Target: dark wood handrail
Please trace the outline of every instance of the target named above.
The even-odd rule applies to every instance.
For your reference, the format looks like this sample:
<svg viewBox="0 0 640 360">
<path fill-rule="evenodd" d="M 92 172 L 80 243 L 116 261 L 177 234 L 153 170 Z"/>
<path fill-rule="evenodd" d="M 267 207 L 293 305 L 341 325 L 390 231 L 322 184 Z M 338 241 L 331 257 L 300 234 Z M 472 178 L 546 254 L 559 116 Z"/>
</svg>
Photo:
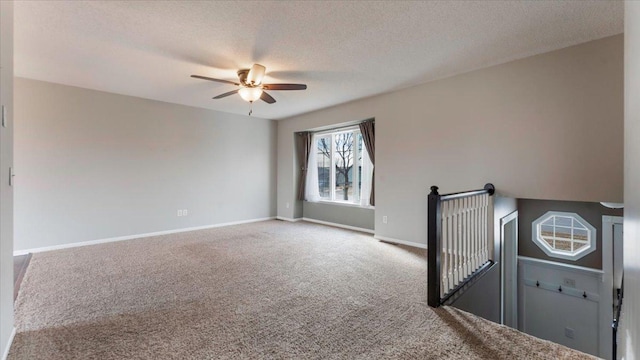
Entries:
<svg viewBox="0 0 640 360">
<path fill-rule="evenodd" d="M 492 183 L 487 183 L 483 189 L 473 190 L 461 192 L 453 193 L 442 195 L 440 195 L 440 199 L 443 201 L 451 200 L 461 198 L 469 197 L 477 195 L 486 194 L 493 195 L 495 192 L 495 187 Z M 432 192 L 438 195 L 438 186 L 432 186 L 431 188 Z"/>
</svg>

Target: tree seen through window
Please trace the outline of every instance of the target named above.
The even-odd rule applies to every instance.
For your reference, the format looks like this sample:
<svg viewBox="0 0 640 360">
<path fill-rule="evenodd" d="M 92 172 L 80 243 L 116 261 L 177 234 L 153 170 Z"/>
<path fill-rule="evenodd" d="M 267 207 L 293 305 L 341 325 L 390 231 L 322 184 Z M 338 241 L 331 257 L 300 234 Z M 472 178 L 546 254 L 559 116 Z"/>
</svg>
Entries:
<svg viewBox="0 0 640 360">
<path fill-rule="evenodd" d="M 359 201 L 359 197 L 361 189 L 362 153 L 363 149 L 362 141 L 362 137 L 359 131 L 351 131 L 339 132 L 318 137 L 316 142 L 318 169 L 318 182 L 320 197 L 327 200 L 354 202 Z"/>
</svg>

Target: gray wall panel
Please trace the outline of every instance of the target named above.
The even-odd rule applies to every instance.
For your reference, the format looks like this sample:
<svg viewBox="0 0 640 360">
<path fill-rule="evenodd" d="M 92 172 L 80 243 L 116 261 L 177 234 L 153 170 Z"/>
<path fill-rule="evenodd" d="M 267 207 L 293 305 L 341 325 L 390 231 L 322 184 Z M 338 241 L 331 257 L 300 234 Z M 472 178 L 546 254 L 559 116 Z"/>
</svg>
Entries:
<svg viewBox="0 0 640 360">
<path fill-rule="evenodd" d="M 16 166 L 19 170 L 16 191 L 15 248 L 19 250 L 146 233 L 180 229 L 275 216 L 275 206 L 277 126 L 275 121 L 237 115 L 50 83 L 17 78 L 15 90 L 16 122 Z M 177 209 L 188 209 L 188 217 L 177 217 Z"/>
<path fill-rule="evenodd" d="M 351 206 L 347 206 L 331 204 L 309 202 L 305 201 L 303 204 L 303 217 L 308 218 L 366 229 L 374 230 L 374 209 Z"/>
<path fill-rule="evenodd" d="M 544 200 L 518 199 L 519 223 L 519 245 L 519 255 L 535 258 L 597 269 L 602 269 L 602 215 L 623 216 L 623 210 L 610 209 L 603 206 L 599 203 Z M 597 233 L 596 244 L 596 250 L 575 261 L 568 260 L 551 257 L 545 254 L 532 240 L 532 222 L 549 211 L 556 211 L 576 213 L 596 228 Z"/>
</svg>

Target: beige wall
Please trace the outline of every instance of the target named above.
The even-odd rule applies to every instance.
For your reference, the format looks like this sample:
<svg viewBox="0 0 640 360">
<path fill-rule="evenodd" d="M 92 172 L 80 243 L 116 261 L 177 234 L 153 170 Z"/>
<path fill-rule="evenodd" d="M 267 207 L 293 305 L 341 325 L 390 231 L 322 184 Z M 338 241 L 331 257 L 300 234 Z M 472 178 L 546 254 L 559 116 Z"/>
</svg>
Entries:
<svg viewBox="0 0 640 360">
<path fill-rule="evenodd" d="M 21 250 L 109 238 L 220 224 L 275 216 L 276 146 L 276 125 L 275 121 L 208 110 L 20 78 L 15 80 L 15 159 L 17 171 L 15 218 L 15 249 Z M 188 217 L 177 217 L 177 209 L 188 209 Z"/>
<path fill-rule="evenodd" d="M 622 201 L 623 121 L 623 37 L 619 35 L 425 84 L 420 86 L 362 100 L 278 121 L 278 215 L 289 218 L 299 216 L 301 205 L 294 206 L 297 169 L 293 146 L 293 132 L 326 125 L 376 118 L 376 190 L 375 235 L 426 244 L 426 196 L 431 185 L 439 185 L 443 193 L 480 188 L 487 182 L 494 182 L 500 194 L 510 197 L 583 201 Z M 382 224 L 382 216 L 388 216 L 388 224 Z"/>
<path fill-rule="evenodd" d="M 625 203 L 624 234 L 624 284 L 625 288 L 621 328 L 619 338 L 622 343 L 619 348 L 625 359 L 640 359 L 640 187 L 640 50 L 640 2 L 626 1 L 625 6 L 625 119 L 625 139 L 624 144 L 625 158 L 624 171 Z"/>
<path fill-rule="evenodd" d="M 0 238 L 0 357 L 7 353 L 13 326 L 13 263 L 12 259 L 13 245 L 13 189 L 8 185 L 9 169 L 13 164 L 13 47 L 13 1 L 0 1 L 0 104 L 6 106 L 8 118 L 7 127 L 0 127 Z"/>
</svg>

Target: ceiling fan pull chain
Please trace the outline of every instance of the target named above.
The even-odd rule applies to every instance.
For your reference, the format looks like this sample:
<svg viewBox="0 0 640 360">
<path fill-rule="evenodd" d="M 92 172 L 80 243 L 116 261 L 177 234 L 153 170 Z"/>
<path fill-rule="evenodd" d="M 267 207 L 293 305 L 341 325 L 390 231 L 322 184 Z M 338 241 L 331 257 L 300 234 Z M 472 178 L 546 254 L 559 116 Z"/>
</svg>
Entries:
<svg viewBox="0 0 640 360">
<path fill-rule="evenodd" d="M 253 111 L 252 108 L 253 106 L 253 102 L 250 102 L 250 110 L 248 115 L 251 116 Z"/>
</svg>

